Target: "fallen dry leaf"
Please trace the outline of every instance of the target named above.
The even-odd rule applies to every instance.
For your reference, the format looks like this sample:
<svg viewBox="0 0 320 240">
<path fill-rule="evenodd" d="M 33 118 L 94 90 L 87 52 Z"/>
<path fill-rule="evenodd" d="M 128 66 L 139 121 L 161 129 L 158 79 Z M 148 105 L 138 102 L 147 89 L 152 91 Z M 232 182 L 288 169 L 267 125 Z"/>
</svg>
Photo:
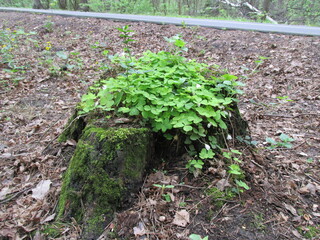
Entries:
<svg viewBox="0 0 320 240">
<path fill-rule="evenodd" d="M 51 180 L 41 180 L 38 184 L 33 190 L 32 188 L 32 197 L 38 200 L 42 200 L 46 195 L 48 192 L 50 188 L 51 182 L 52 184 Z"/>
<path fill-rule="evenodd" d="M 182 210 L 177 212 L 176 213 L 174 217 L 174 219 L 172 223 L 178 226 L 185 227 L 190 221 L 190 217 L 189 213 L 186 210 Z"/>
<path fill-rule="evenodd" d="M 231 186 L 228 181 L 227 179 L 223 179 L 219 180 L 216 184 L 217 188 L 221 191 L 224 191 L 225 188 Z"/>
<path fill-rule="evenodd" d="M 53 220 L 54 220 L 56 214 L 55 213 L 47 217 L 39 223 L 43 224 L 47 222 L 49 222 Z"/>
<path fill-rule="evenodd" d="M 6 198 L 6 195 L 10 193 L 11 192 L 9 188 L 8 187 L 4 187 L 0 192 L 0 200 L 2 200 Z"/>
<path fill-rule="evenodd" d="M 142 236 L 146 234 L 146 230 L 145 229 L 144 224 L 143 222 L 139 222 L 138 225 L 138 226 L 133 228 L 134 234 L 136 236 Z"/>
<path fill-rule="evenodd" d="M 298 216 L 296 209 L 291 205 L 284 203 L 284 207 L 292 214 L 295 216 Z"/>
</svg>

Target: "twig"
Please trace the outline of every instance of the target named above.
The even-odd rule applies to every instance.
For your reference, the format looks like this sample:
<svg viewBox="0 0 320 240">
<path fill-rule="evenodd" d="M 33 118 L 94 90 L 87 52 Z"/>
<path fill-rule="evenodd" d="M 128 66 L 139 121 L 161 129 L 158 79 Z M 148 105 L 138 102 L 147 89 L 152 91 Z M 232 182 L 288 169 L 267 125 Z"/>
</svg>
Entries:
<svg viewBox="0 0 320 240">
<path fill-rule="evenodd" d="M 316 113 L 299 113 L 301 114 L 293 115 L 288 115 L 272 114 L 262 114 L 263 116 L 274 117 L 289 118 L 295 118 L 306 115 L 314 115 L 319 116 L 320 114 Z"/>
<path fill-rule="evenodd" d="M 319 184 L 320 184 L 320 181 L 319 181 L 305 173 L 303 174 L 315 182 Z"/>
<path fill-rule="evenodd" d="M 227 204 L 226 202 L 220 209 L 217 214 L 213 217 L 212 218 L 210 221 L 211 222 L 218 217 L 218 216 L 225 208 Z"/>
<path fill-rule="evenodd" d="M 59 115 L 61 116 L 53 123 L 52 123 L 42 135 L 38 141 L 39 142 L 40 142 L 50 129 L 59 121 L 61 120 L 59 119 L 61 119 L 63 115 Z"/>
<path fill-rule="evenodd" d="M 181 184 L 177 184 L 173 186 L 184 187 L 195 189 L 203 189 L 207 187 L 197 187 L 189 185 Z"/>
<path fill-rule="evenodd" d="M 60 135 L 59 135 L 52 139 L 46 146 L 43 150 L 42 153 L 48 148 L 50 144 L 58 138 L 59 138 L 59 136 L 68 129 L 69 129 L 69 128 L 73 122 L 81 118 L 82 117 L 87 116 L 85 115 L 81 115 L 79 116 L 78 116 L 74 119 L 72 120 L 68 126 L 64 128 Z"/>
<path fill-rule="evenodd" d="M 29 191 L 32 187 L 30 187 L 16 192 L 11 196 L 5 199 L 0 201 L 0 204 L 2 204 L 6 203 L 19 196 L 25 192 Z"/>
</svg>

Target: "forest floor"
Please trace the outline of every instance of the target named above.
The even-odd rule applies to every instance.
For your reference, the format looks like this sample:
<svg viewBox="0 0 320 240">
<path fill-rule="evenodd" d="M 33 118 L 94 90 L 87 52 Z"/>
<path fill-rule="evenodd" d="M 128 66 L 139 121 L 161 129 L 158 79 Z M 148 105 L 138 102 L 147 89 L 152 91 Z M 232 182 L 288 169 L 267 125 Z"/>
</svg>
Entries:
<svg viewBox="0 0 320 240">
<path fill-rule="evenodd" d="M 179 159 L 173 164 L 163 164 L 163 168 L 147 176 L 136 203 L 128 210 L 119 213 L 114 221 L 105 229 L 108 236 L 99 239 L 111 239 L 110 232 L 117 231 L 120 239 L 187 239 L 193 233 L 213 240 L 232 239 L 268 240 L 281 239 L 320 239 L 320 38 L 238 31 L 227 31 L 198 27 L 182 27 L 141 23 L 131 23 L 92 19 L 68 18 L 35 14 L 0 12 L 1 62 L 5 58 L 11 60 L 11 64 L 0 63 L 0 239 L 50 239 L 41 231 L 53 220 L 61 186 L 63 173 L 67 167 L 67 160 L 75 144 L 72 140 L 60 145 L 57 140 L 73 110 L 88 87 L 103 75 L 107 61 L 102 52 L 108 50 L 110 54 L 121 53 L 123 49 L 117 28 L 129 24 L 134 32 L 132 47 L 133 54 L 138 55 L 147 50 L 155 51 L 168 50 L 169 46 L 164 38 L 180 34 L 187 43 L 189 50 L 186 56 L 208 64 L 215 64 L 240 78 L 246 85 L 243 89 L 246 93 L 240 97 L 239 107 L 243 116 L 248 122 L 252 139 L 257 142 L 254 148 L 249 144 L 240 147 L 242 164 L 250 190 L 235 198 L 218 200 L 211 191 L 224 176 L 223 167 L 210 167 L 195 179 L 185 167 L 185 159 Z M 62 231 L 61 235 L 51 239 L 77 239 L 81 233 L 81 226 L 75 222 L 57 226 Z M 164 201 L 153 183 L 176 185 L 168 192 L 172 201 Z M 293 139 L 291 148 L 287 148 L 279 137 L 283 133 Z M 270 150 L 266 138 L 277 140 L 278 147 Z M 177 219 L 177 213 L 182 217 Z M 24 33 L 35 32 L 30 35 Z"/>
</svg>

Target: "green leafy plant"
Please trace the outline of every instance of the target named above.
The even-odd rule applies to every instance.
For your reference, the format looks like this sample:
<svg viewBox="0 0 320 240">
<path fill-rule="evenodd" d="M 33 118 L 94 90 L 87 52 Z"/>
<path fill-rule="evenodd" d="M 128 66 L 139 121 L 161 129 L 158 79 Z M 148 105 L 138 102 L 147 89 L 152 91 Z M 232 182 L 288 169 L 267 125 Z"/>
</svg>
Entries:
<svg viewBox="0 0 320 240">
<path fill-rule="evenodd" d="M 216 187 L 213 187 L 209 188 L 205 191 L 208 197 L 209 195 L 212 199 L 212 204 L 218 208 L 221 208 L 225 202 L 235 197 L 236 196 L 236 192 L 231 190 L 233 189 L 231 188 L 227 188 L 223 191 L 219 189 Z"/>
<path fill-rule="evenodd" d="M 86 113 L 92 110 L 96 110 L 108 112 L 114 115 L 122 115 L 135 116 L 140 119 L 142 124 L 148 124 L 155 132 L 162 131 L 168 139 L 172 139 L 174 135 L 174 130 L 178 130 L 187 136 L 185 141 L 191 144 L 194 141 L 200 140 L 211 144 L 208 134 L 208 129 L 219 128 L 226 131 L 227 127 L 225 120 L 228 118 L 228 111 L 232 109 L 232 105 L 237 102 L 236 95 L 241 93 L 235 88 L 241 84 L 235 80 L 238 78 L 229 74 L 218 76 L 207 65 L 191 60 L 186 59 L 179 54 L 184 47 L 182 40 L 175 38 L 174 45 L 180 49 L 177 53 L 163 52 L 153 53 L 148 51 L 139 59 L 132 57 L 131 62 L 132 70 L 128 76 L 120 76 L 101 81 L 102 85 L 92 89 L 92 91 L 82 97 L 82 101 L 80 105 L 81 113 Z M 200 159 L 211 158 L 214 156 L 213 150 L 204 148 L 200 152 Z"/>
<path fill-rule="evenodd" d="M 163 184 L 162 185 L 158 184 L 153 184 L 153 186 L 158 188 L 160 189 L 160 193 L 163 198 L 164 198 L 166 202 L 171 202 L 172 200 L 170 194 L 166 193 L 168 194 L 164 194 L 164 191 L 167 189 L 171 189 L 175 187 L 173 185 L 169 185 Z"/>
<path fill-rule="evenodd" d="M 161 195 L 163 196 L 166 202 L 172 202 L 172 200 L 170 194 L 165 194 Z"/>
<path fill-rule="evenodd" d="M 251 188 L 243 181 L 242 180 L 244 177 L 244 172 L 243 172 L 238 164 L 231 164 L 229 167 L 228 173 L 231 174 L 232 178 L 232 180 L 233 178 L 236 185 L 236 189 L 233 189 L 237 192 L 243 192 L 244 190 L 248 190 Z"/>
<path fill-rule="evenodd" d="M 272 146 L 266 147 L 269 149 L 275 149 L 280 147 L 281 148 L 292 148 L 293 145 L 289 142 L 293 142 L 294 140 L 294 139 L 285 134 L 282 133 L 279 137 L 279 139 L 282 141 L 277 141 L 271 138 L 266 138 L 266 141 Z"/>
<path fill-rule="evenodd" d="M 52 33 L 54 29 L 54 22 L 53 22 L 49 20 L 45 22 L 43 26 L 43 27 L 46 31 L 48 33 Z"/>
<path fill-rule="evenodd" d="M 265 230 L 266 229 L 266 225 L 264 224 L 265 220 L 264 215 L 261 213 L 256 213 L 258 214 L 254 214 L 254 218 L 253 223 L 252 223 L 255 228 L 261 231 Z"/>
<path fill-rule="evenodd" d="M 316 225 L 312 226 L 302 226 L 297 228 L 300 234 L 302 234 L 305 238 L 310 239 L 317 239 L 319 238 L 316 238 L 320 236 L 320 225 Z"/>
<path fill-rule="evenodd" d="M 224 157 L 229 160 L 240 163 L 242 162 L 239 158 L 238 156 L 243 154 L 239 151 L 235 149 L 230 149 L 230 151 L 224 151 L 223 153 L 223 157 Z"/>
<path fill-rule="evenodd" d="M 257 60 L 254 61 L 256 65 L 255 66 L 254 68 L 250 70 L 250 69 L 244 66 L 241 68 L 247 73 L 241 78 L 247 79 L 251 77 L 253 75 L 258 72 L 258 70 L 262 64 L 264 64 L 265 61 L 269 59 L 269 57 L 259 56 Z"/>
<path fill-rule="evenodd" d="M 30 43 L 35 44 L 37 41 L 31 38 L 31 35 L 35 35 L 35 32 L 25 32 L 23 29 L 13 30 L 9 28 L 0 30 L 0 66 L 3 70 L 12 76 L 8 79 L 0 79 L 0 87 L 8 90 L 17 85 L 20 80 L 24 79 L 24 75 L 26 72 L 26 66 L 18 62 L 21 60 L 17 57 L 17 53 L 23 51 L 30 49 Z M 25 47 L 21 48 L 22 44 Z"/>
<path fill-rule="evenodd" d="M 189 236 L 190 240 L 208 240 L 209 239 L 208 236 L 207 236 L 203 238 L 199 235 L 197 234 L 192 234 Z"/>
<path fill-rule="evenodd" d="M 202 160 L 198 160 L 192 159 L 193 160 L 189 160 L 186 166 L 186 167 L 189 171 L 191 173 L 196 177 L 200 174 L 203 167 L 204 163 Z"/>
<path fill-rule="evenodd" d="M 28 38 L 28 36 L 36 34 L 35 32 L 30 32 L 28 33 L 21 29 L 17 30 L 12 30 L 9 28 L 7 28 L 3 30 L 0 30 L 0 52 L 1 54 L 0 63 L 6 64 L 9 68 L 14 69 L 20 69 L 24 68 L 21 66 L 17 66 L 16 63 L 15 55 L 15 51 L 19 51 L 20 45 L 25 42 Z"/>
<path fill-rule="evenodd" d="M 257 141 L 253 140 L 252 139 L 250 136 L 244 136 L 246 137 L 238 136 L 235 138 L 240 142 L 244 143 L 250 146 L 255 146 L 259 143 Z"/>
<path fill-rule="evenodd" d="M 292 100 L 287 96 L 277 96 L 276 98 L 280 100 L 282 100 L 288 102 L 294 101 Z"/>
<path fill-rule="evenodd" d="M 194 160 L 188 163 L 187 168 L 194 173 L 201 171 L 203 161 L 207 159 L 213 159 L 215 155 L 214 149 L 220 149 L 217 139 L 209 134 L 212 132 L 228 132 L 227 121 L 237 101 L 237 95 L 243 93 L 236 88 L 242 84 L 237 81 L 237 77 L 229 74 L 221 74 L 206 64 L 187 59 L 182 56 L 183 51 L 187 51 L 186 44 L 178 35 L 167 39 L 173 46 L 169 52 L 161 51 L 157 53 L 147 51 L 139 58 L 129 55 L 130 51 L 128 46 L 130 38 L 128 34 L 128 27 L 118 29 L 124 39 L 126 58 L 114 57 L 127 73 L 102 80 L 86 94 L 82 96 L 82 100 L 79 106 L 80 114 L 86 114 L 92 111 L 107 113 L 108 117 L 119 116 L 135 117 L 143 125 L 149 126 L 155 132 L 162 132 L 168 140 L 176 140 L 180 137 L 189 148 L 189 153 L 194 153 Z M 239 159 L 234 155 L 241 154 L 236 150 L 231 150 L 233 162 Z"/>
<path fill-rule="evenodd" d="M 183 52 L 187 52 L 189 48 L 185 47 L 186 43 L 181 37 L 180 35 L 176 35 L 170 38 L 165 37 L 164 39 L 168 42 L 172 44 L 171 47 L 171 48 L 172 49 L 168 50 L 174 54 L 181 54 Z"/>
</svg>

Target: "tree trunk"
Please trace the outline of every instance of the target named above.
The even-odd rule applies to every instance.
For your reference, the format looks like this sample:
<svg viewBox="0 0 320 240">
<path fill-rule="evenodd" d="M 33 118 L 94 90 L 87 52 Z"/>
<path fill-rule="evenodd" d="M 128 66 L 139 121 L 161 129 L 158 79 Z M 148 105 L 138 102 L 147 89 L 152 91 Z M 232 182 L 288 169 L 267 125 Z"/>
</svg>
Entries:
<svg viewBox="0 0 320 240">
<path fill-rule="evenodd" d="M 63 10 L 66 10 L 67 8 L 67 0 L 59 0 L 58 3 L 59 8 Z"/>
<path fill-rule="evenodd" d="M 87 11 L 85 12 L 90 11 L 90 9 L 88 5 L 86 4 L 88 4 L 88 0 L 80 0 L 80 10 L 83 11 Z"/>
<path fill-rule="evenodd" d="M 181 5 L 181 0 L 178 0 L 178 14 L 181 15 L 182 15 L 182 5 L 181 7 L 182 3 Z"/>
<path fill-rule="evenodd" d="M 33 8 L 36 9 L 43 9 L 44 8 L 41 2 L 41 0 L 34 0 L 33 4 Z"/>
<path fill-rule="evenodd" d="M 269 12 L 271 0 L 264 0 L 263 3 L 263 10 L 267 15 Z"/>
</svg>

